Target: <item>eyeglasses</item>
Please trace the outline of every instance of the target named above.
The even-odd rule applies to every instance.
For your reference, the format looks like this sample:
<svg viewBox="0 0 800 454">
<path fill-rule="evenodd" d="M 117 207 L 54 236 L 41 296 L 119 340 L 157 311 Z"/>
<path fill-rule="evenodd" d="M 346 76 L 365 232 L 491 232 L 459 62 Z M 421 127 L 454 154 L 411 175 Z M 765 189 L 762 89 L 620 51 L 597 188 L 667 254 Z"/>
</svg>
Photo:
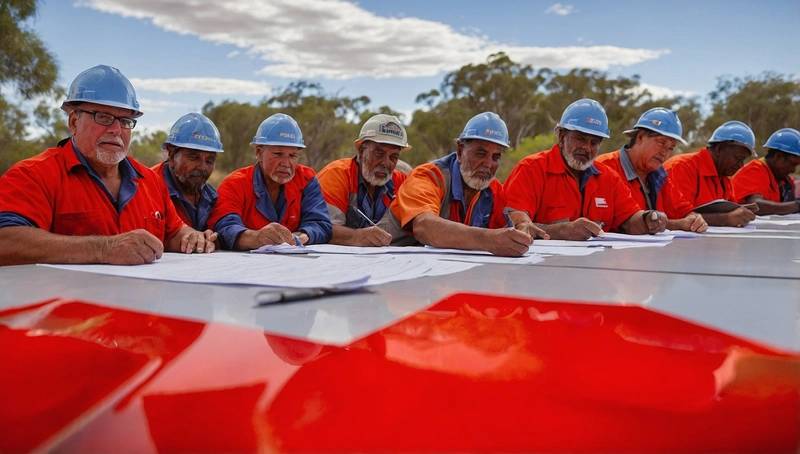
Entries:
<svg viewBox="0 0 800 454">
<path fill-rule="evenodd" d="M 104 112 L 96 111 L 90 111 L 79 109 L 78 111 L 90 114 L 93 116 L 93 120 L 98 124 L 104 126 L 111 126 L 115 120 L 119 120 L 121 128 L 126 129 L 133 129 L 138 121 L 131 118 L 114 116 L 114 115 Z"/>
</svg>

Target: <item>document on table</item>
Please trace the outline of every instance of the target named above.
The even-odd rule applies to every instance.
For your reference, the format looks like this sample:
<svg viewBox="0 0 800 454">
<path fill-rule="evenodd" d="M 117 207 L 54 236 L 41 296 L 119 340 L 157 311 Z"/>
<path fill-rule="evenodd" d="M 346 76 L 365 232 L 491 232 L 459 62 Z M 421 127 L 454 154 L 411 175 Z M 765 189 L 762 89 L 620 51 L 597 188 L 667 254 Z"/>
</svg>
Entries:
<svg viewBox="0 0 800 454">
<path fill-rule="evenodd" d="M 555 248 L 594 248 L 602 250 L 604 247 L 608 248 L 619 249 L 643 247 L 661 247 L 665 246 L 671 242 L 671 240 L 664 241 L 663 239 L 658 241 L 627 241 L 616 239 L 605 240 L 601 237 L 596 237 L 589 240 L 582 241 L 568 240 L 535 240 L 534 247 L 539 246 Z M 534 251 L 539 252 L 535 248 Z"/>
<path fill-rule="evenodd" d="M 800 225 L 800 218 L 794 219 L 778 219 L 772 218 L 768 219 L 766 218 L 758 217 L 749 224 L 759 226 L 759 225 L 770 226 L 781 226 Z"/>
<path fill-rule="evenodd" d="M 480 265 L 475 263 L 456 263 L 409 255 L 350 256 L 329 254 L 312 257 L 308 255 L 304 256 L 272 254 L 267 255 L 229 252 L 216 252 L 212 254 L 193 254 L 165 253 L 162 258 L 151 264 L 135 266 L 91 265 L 41 265 L 55 268 L 125 277 L 193 283 L 251 285 L 277 287 L 346 289 L 395 281 L 459 272 Z"/>
<path fill-rule="evenodd" d="M 589 240 L 590 242 L 599 241 L 615 241 L 638 242 L 654 243 L 663 242 L 671 242 L 675 235 L 660 234 L 652 235 L 647 234 L 641 235 L 635 235 L 610 232 L 603 232 L 600 236 L 591 238 Z"/>
<path fill-rule="evenodd" d="M 756 232 L 756 227 L 751 223 L 744 227 L 738 227 L 716 226 L 709 226 L 705 234 L 747 234 Z"/>
</svg>

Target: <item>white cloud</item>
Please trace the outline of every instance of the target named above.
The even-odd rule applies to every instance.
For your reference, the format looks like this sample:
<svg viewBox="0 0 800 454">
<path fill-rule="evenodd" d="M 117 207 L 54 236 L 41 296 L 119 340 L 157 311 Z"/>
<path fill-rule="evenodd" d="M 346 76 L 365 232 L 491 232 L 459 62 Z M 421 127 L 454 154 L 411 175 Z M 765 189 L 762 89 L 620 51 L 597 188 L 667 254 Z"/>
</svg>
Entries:
<svg viewBox="0 0 800 454">
<path fill-rule="evenodd" d="M 605 70 L 611 65 L 626 66 L 658 58 L 669 51 L 660 49 L 625 48 L 613 46 L 555 47 L 514 46 L 499 43 L 477 33 L 457 31 L 445 23 L 411 17 L 385 17 L 374 14 L 355 4 L 340 0 L 242 0 L 234 2 L 209 2 L 198 8 L 193 0 L 84 0 L 80 4 L 101 11 L 149 21 L 160 28 L 176 33 L 195 36 L 213 43 L 231 45 L 266 62 L 260 74 L 287 78 L 307 78 L 320 77 L 340 79 L 359 77 L 377 78 L 434 76 L 442 72 L 455 69 L 465 64 L 484 61 L 491 52 L 504 51 L 517 61 L 541 67 L 564 69 L 579 66 Z"/>
<path fill-rule="evenodd" d="M 188 107 L 188 104 L 167 100 L 160 99 L 158 100 L 138 97 L 140 107 L 143 112 L 151 113 L 156 112 L 163 112 L 173 108 L 184 107 Z"/>
<path fill-rule="evenodd" d="M 265 82 L 235 79 L 217 78 L 132 78 L 131 81 L 137 91 L 152 91 L 170 94 L 177 93 L 200 93 L 216 95 L 225 95 L 240 94 L 256 96 L 264 96 L 270 94 L 271 86 Z"/>
<path fill-rule="evenodd" d="M 645 90 L 649 91 L 653 98 L 675 97 L 679 96 L 684 97 L 692 97 L 698 95 L 691 91 L 677 90 L 666 87 L 644 83 L 640 83 L 638 87 L 633 91 L 637 94 L 644 92 Z"/>
<path fill-rule="evenodd" d="M 578 12 L 573 5 L 563 4 L 559 3 L 555 3 L 546 9 L 545 12 L 547 14 L 553 14 L 561 16 L 565 16 Z"/>
</svg>

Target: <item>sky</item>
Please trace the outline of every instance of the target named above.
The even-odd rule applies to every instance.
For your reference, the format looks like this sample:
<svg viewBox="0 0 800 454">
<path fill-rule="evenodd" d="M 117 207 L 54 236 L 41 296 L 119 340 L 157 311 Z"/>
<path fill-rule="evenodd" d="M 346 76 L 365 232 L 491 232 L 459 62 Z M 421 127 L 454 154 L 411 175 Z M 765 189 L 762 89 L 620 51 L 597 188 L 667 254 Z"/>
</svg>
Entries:
<svg viewBox="0 0 800 454">
<path fill-rule="evenodd" d="M 326 92 L 352 96 L 368 95 L 374 109 L 384 104 L 407 115 L 422 106 L 415 104 L 416 95 L 438 87 L 446 73 L 466 64 L 484 62 L 490 53 L 504 50 L 514 61 L 563 71 L 583 66 L 625 76 L 640 75 L 642 84 L 658 95 L 678 94 L 705 98 L 720 76 L 743 77 L 769 71 L 800 77 L 800 26 L 800 1 L 625 1 L 603 2 L 573 1 L 534 1 L 410 0 L 399 2 L 326 0 L 215 0 L 44 0 L 30 25 L 56 57 L 60 70 L 59 83 L 66 88 L 78 73 L 99 63 L 118 67 L 134 84 L 144 112 L 136 130 L 168 129 L 180 115 L 201 109 L 208 101 L 219 102 L 226 99 L 255 103 L 292 81 L 302 79 L 321 83 Z"/>
</svg>

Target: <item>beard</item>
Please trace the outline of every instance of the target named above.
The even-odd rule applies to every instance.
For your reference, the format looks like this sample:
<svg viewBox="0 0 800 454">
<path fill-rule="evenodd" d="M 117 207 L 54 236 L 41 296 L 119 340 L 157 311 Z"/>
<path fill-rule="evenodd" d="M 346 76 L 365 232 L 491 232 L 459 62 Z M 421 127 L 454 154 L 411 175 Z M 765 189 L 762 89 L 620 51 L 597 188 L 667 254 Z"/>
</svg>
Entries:
<svg viewBox="0 0 800 454">
<path fill-rule="evenodd" d="M 485 178 L 476 175 L 481 169 L 477 171 L 472 170 L 467 168 L 463 162 L 459 162 L 459 167 L 461 174 L 463 182 L 469 187 L 475 190 L 480 191 L 487 188 L 491 182 L 492 176 Z"/>
<path fill-rule="evenodd" d="M 116 152 L 97 149 L 96 155 L 96 159 L 100 162 L 105 165 L 115 165 L 119 164 L 122 160 L 126 158 L 128 152 L 122 151 L 116 151 Z"/>
<path fill-rule="evenodd" d="M 190 190 L 199 192 L 200 188 L 205 184 L 210 175 L 205 172 L 201 171 L 194 171 L 189 173 L 186 177 L 178 177 L 176 178 L 183 187 Z M 174 170 L 172 174 L 177 176 Z"/>
<path fill-rule="evenodd" d="M 562 152 L 562 156 L 563 156 L 568 166 L 573 169 L 579 171 L 584 171 L 591 167 L 595 159 L 591 159 L 585 162 L 582 162 L 576 159 L 573 154 L 569 154 L 565 152 Z"/>
<path fill-rule="evenodd" d="M 378 187 L 383 186 L 388 183 L 389 180 L 392 176 L 390 171 L 383 166 L 378 166 L 372 171 L 367 170 L 365 166 L 361 166 L 361 174 L 363 179 L 368 183 L 373 186 Z M 374 175 L 374 171 L 381 171 L 387 175 L 383 178 L 379 178 Z"/>
<path fill-rule="evenodd" d="M 282 185 L 287 183 L 293 179 L 294 175 L 294 171 L 293 169 L 288 172 L 290 172 L 288 176 L 279 175 L 275 174 L 271 174 L 270 177 L 275 183 Z"/>
</svg>

